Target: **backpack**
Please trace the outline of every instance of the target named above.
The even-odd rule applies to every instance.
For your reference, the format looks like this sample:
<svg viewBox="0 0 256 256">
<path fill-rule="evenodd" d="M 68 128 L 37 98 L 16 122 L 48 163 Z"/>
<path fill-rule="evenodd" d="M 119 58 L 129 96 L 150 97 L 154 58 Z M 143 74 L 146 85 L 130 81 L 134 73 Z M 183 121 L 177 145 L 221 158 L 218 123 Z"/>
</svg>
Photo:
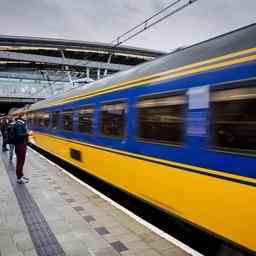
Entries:
<svg viewBox="0 0 256 256">
<path fill-rule="evenodd" d="M 9 125 L 7 129 L 8 137 L 8 141 L 10 144 L 14 144 L 16 138 L 15 127 L 14 129 L 14 124 L 10 124 L 12 125 Z"/>
<path fill-rule="evenodd" d="M 15 124 L 14 127 L 14 131 L 15 137 L 14 144 L 18 144 L 25 143 L 26 145 L 28 137 L 28 136 L 25 122 L 21 119 L 18 119 Z"/>
</svg>

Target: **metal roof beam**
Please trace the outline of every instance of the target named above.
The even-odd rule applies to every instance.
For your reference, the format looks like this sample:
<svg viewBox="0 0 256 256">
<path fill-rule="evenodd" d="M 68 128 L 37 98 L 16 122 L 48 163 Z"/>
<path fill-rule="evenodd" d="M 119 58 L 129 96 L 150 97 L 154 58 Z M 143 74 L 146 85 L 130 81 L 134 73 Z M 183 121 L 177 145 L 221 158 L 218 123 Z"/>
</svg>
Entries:
<svg viewBox="0 0 256 256">
<path fill-rule="evenodd" d="M 101 51 L 106 52 L 113 51 L 113 45 L 111 44 L 96 42 L 92 42 L 71 40 L 48 38 L 31 37 L 15 36 L 0 35 L 0 45 L 4 46 L 13 47 L 20 47 L 43 48 L 66 49 L 77 49 L 82 50 L 82 49 L 91 51 L 92 50 L 97 51 Z M 140 48 L 128 46 L 119 46 L 114 49 L 114 52 L 127 55 L 128 54 L 135 56 L 142 57 L 157 57 L 162 56 L 166 54 L 165 52 Z"/>
<path fill-rule="evenodd" d="M 46 80 L 44 76 L 42 74 L 38 73 L 19 72 L 8 72 L 0 71 L 0 78 L 16 79 L 35 80 L 40 80 L 44 81 Z M 49 80 L 52 81 L 69 82 L 68 78 L 64 74 L 63 72 L 56 72 L 56 74 L 48 74 Z"/>
<path fill-rule="evenodd" d="M 0 97 L 0 103 L 6 102 L 7 103 L 24 103 L 31 104 L 43 99 L 45 98 L 40 98 L 36 97 L 32 98 L 18 97 Z"/>
<path fill-rule="evenodd" d="M 130 65 L 119 64 L 107 63 L 102 62 L 85 60 L 73 59 L 66 59 L 68 58 L 63 59 L 62 57 L 53 57 L 40 55 L 20 53 L 7 51 L 0 51 L 0 59 L 5 59 L 21 61 L 37 62 L 46 63 L 56 64 L 60 65 L 71 66 L 90 67 L 91 68 L 104 69 L 117 70 L 115 71 L 123 70 L 127 69 L 131 67 Z"/>
</svg>

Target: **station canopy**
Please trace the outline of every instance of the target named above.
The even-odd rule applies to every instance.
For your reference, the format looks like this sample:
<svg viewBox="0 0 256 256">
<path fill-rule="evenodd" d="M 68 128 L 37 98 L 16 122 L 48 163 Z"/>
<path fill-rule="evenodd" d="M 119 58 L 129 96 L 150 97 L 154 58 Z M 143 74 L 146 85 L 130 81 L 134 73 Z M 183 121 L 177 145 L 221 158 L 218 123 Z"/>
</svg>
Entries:
<svg viewBox="0 0 256 256">
<path fill-rule="evenodd" d="M 161 56 L 165 54 L 164 52 L 126 46 L 113 47 L 113 45 L 104 43 L 42 38 L 13 36 L 0 36 L 0 102 L 6 99 L 30 99 L 31 103 L 35 101 L 62 93 L 77 87 L 81 87 L 89 83 L 119 71 L 124 70 L 141 63 Z"/>
</svg>

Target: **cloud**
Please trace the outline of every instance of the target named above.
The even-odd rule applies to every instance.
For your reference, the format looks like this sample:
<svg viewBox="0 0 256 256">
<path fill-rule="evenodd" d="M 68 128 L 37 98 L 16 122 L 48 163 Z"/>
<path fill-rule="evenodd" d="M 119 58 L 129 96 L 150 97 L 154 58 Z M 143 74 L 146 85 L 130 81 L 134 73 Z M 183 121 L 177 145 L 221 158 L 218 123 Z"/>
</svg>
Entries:
<svg viewBox="0 0 256 256">
<path fill-rule="evenodd" d="M 112 41 L 115 37 L 142 21 L 171 2 L 167 0 L 104 0 L 77 0 L 73 1 L 67 0 L 14 0 L 8 1 L 2 0 L 0 12 L 0 34 L 64 38 L 78 40 L 108 42 Z M 162 50 L 170 50 L 180 46 L 192 44 L 256 21 L 256 13 L 255 15 L 256 4 L 256 0 L 224 0 L 217 0 L 213 1 L 209 0 L 200 0 L 181 12 L 167 19 L 148 31 L 140 35 L 135 39 L 128 42 L 129 45 Z"/>
</svg>

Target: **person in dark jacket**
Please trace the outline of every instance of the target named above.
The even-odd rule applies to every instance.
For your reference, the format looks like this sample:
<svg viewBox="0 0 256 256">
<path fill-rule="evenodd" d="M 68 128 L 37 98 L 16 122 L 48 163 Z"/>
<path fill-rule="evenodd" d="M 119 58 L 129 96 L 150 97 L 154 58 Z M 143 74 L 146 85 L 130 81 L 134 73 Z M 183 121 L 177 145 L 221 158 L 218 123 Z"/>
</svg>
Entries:
<svg viewBox="0 0 256 256">
<path fill-rule="evenodd" d="M 13 157 L 13 155 L 15 147 L 14 142 L 15 144 L 15 130 L 14 128 L 15 124 L 15 120 L 12 116 L 11 118 L 10 116 L 9 121 L 7 128 L 7 133 L 9 148 L 10 148 L 9 155 L 9 160 L 12 161 Z"/>
<path fill-rule="evenodd" d="M 1 132 L 3 140 L 2 143 L 2 150 L 3 152 L 8 151 L 7 146 L 8 139 L 7 134 L 8 119 L 7 118 L 3 118 L 5 119 L 2 119 L 1 125 L 0 129 L 1 127 Z"/>
<path fill-rule="evenodd" d="M 25 119 L 21 116 L 19 116 L 16 120 L 14 127 L 14 131 L 15 135 L 14 141 L 16 157 L 16 167 L 17 183 L 24 184 L 22 183 L 27 183 L 29 180 L 29 178 L 25 177 L 23 173 L 23 168 L 25 161 L 27 146 L 28 133 L 27 131 Z"/>
</svg>

